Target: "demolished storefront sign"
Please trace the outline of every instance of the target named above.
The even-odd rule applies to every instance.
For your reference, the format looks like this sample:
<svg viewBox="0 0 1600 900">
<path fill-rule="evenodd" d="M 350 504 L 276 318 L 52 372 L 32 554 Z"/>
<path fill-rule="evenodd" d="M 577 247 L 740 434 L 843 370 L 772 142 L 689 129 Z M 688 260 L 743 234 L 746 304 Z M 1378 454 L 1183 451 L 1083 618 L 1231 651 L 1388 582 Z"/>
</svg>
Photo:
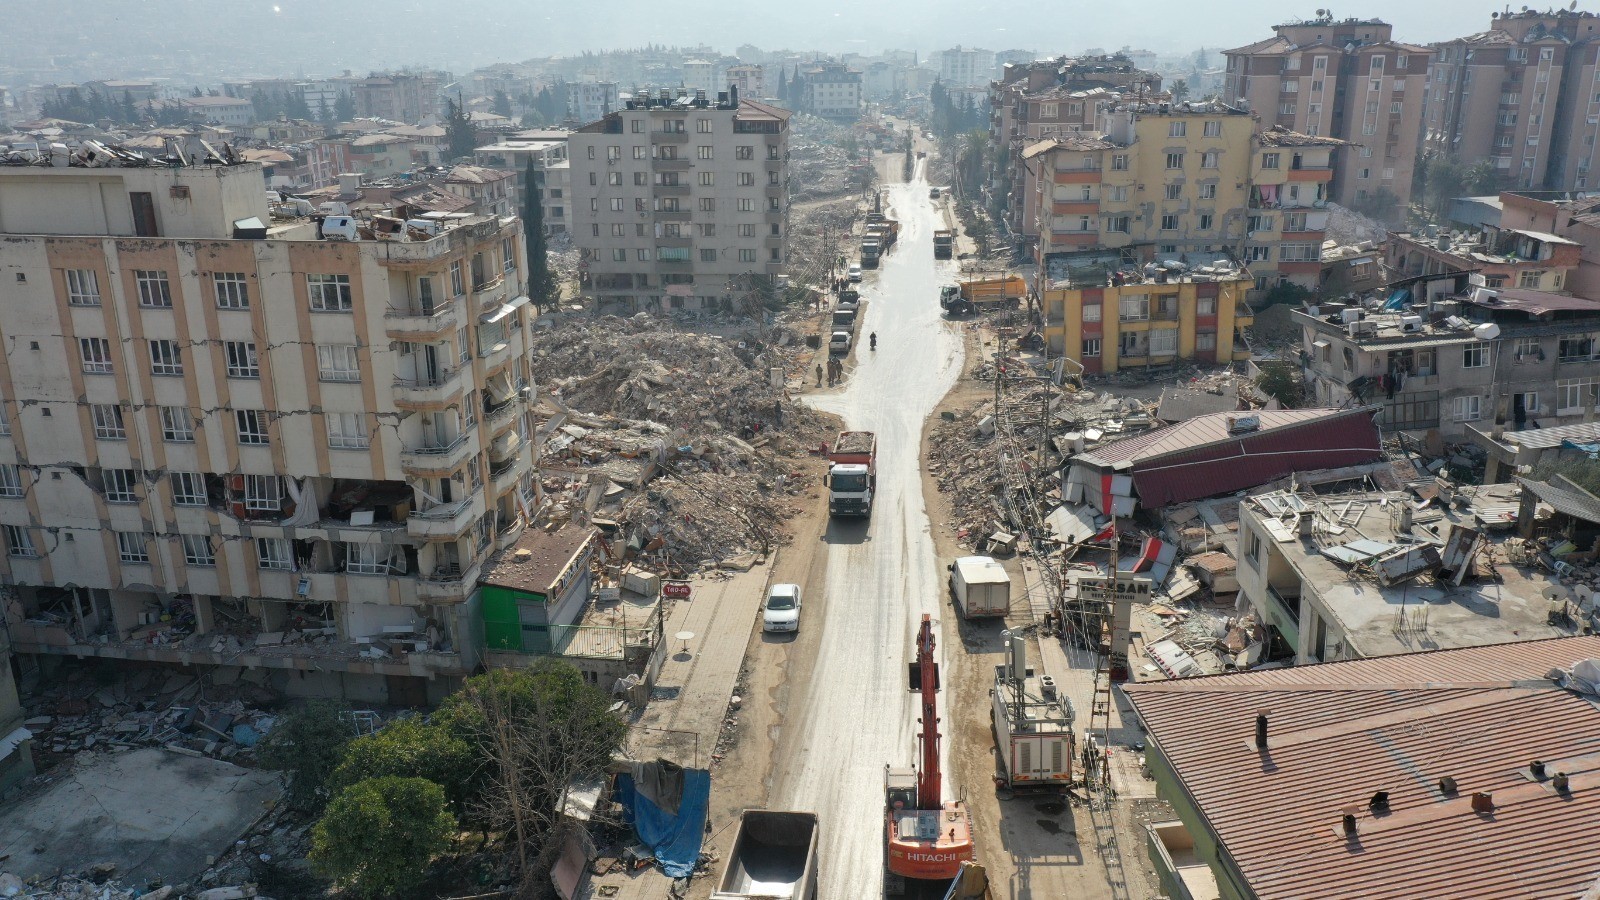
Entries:
<svg viewBox="0 0 1600 900">
<path fill-rule="evenodd" d="M 1113 668 L 1121 664 L 1125 669 L 1131 638 L 1131 615 L 1134 604 L 1149 602 L 1154 585 L 1149 577 L 1120 574 L 1114 578 L 1106 576 L 1080 576 L 1075 579 L 1077 603 L 1083 608 L 1110 609 L 1110 655 Z"/>
</svg>

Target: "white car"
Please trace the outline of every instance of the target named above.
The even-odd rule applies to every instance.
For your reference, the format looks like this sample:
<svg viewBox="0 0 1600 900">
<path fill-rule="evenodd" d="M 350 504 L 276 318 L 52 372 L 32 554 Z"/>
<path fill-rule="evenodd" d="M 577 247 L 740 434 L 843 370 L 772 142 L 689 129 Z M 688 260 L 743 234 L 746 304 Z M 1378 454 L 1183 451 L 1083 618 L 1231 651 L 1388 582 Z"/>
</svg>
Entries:
<svg viewBox="0 0 1600 900">
<path fill-rule="evenodd" d="M 791 583 L 781 583 L 772 586 L 763 605 L 763 631 L 768 632 L 797 632 L 802 603 L 801 587 Z"/>
<path fill-rule="evenodd" d="M 862 267 L 858 264 L 853 264 L 848 267 L 848 279 L 852 282 L 860 282 L 862 279 Z"/>
<path fill-rule="evenodd" d="M 831 335 L 828 346 L 830 356 L 844 356 L 849 354 L 852 342 L 852 337 L 849 331 L 835 331 Z"/>
</svg>

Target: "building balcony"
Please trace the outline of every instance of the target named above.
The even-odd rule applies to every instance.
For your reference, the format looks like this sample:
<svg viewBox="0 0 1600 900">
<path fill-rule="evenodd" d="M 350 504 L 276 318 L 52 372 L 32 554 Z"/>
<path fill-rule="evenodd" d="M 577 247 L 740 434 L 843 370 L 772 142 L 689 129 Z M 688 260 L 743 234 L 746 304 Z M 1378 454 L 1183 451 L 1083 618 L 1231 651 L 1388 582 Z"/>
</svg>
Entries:
<svg viewBox="0 0 1600 900">
<path fill-rule="evenodd" d="M 686 158 L 663 158 L 657 157 L 651 159 L 651 168 L 657 171 L 688 171 L 691 167 L 691 161 Z"/>
<path fill-rule="evenodd" d="M 658 184 L 652 185 L 652 193 L 655 198 L 670 197 L 685 197 L 690 196 L 692 189 L 689 184 Z"/>
<path fill-rule="evenodd" d="M 517 486 L 522 474 L 528 471 L 530 462 L 527 454 L 523 453 L 516 457 L 497 463 L 490 464 L 490 489 L 493 496 L 498 497 Z"/>
<path fill-rule="evenodd" d="M 518 417 L 523 408 L 522 404 L 513 399 L 504 403 L 491 407 L 486 416 L 491 436 L 496 436 L 518 421 Z"/>
<path fill-rule="evenodd" d="M 1098 215 L 1100 208 L 1099 200 L 1057 200 L 1052 202 L 1051 214 L 1062 215 Z"/>
<path fill-rule="evenodd" d="M 768 184 L 764 186 L 764 195 L 770 198 L 774 197 L 782 198 L 787 196 L 787 186 L 783 184 Z"/>
<path fill-rule="evenodd" d="M 782 172 L 788 160 L 782 158 L 774 159 L 769 159 L 763 160 L 765 171 L 771 172 L 776 171 Z"/>
<path fill-rule="evenodd" d="M 446 538 L 460 535 L 482 516 L 484 511 L 484 494 L 481 487 L 466 498 L 449 503 L 439 504 L 428 509 L 413 513 L 406 519 L 407 531 L 411 536 L 421 538 Z"/>
<path fill-rule="evenodd" d="M 393 385 L 395 405 L 401 408 L 417 410 L 443 408 L 459 400 L 463 391 L 460 369 L 445 369 L 435 375 L 418 378 L 395 378 Z"/>
<path fill-rule="evenodd" d="M 666 235 L 655 238 L 656 246 L 690 248 L 693 244 L 693 240 L 691 236 L 680 234 L 676 235 Z"/>
<path fill-rule="evenodd" d="M 515 430 L 509 430 L 495 438 L 491 444 L 489 455 L 491 463 L 502 462 L 514 459 L 522 452 L 527 443 Z"/>
<path fill-rule="evenodd" d="M 508 295 L 508 280 L 502 271 L 480 283 L 474 283 L 473 294 L 481 308 L 489 308 L 504 303 Z"/>
<path fill-rule="evenodd" d="M 1287 178 L 1289 182 L 1322 182 L 1331 181 L 1333 171 L 1331 167 L 1301 167 L 1288 169 Z"/>
<path fill-rule="evenodd" d="M 459 317 L 454 303 L 446 302 L 429 314 L 418 311 L 390 310 L 385 312 L 385 330 L 388 337 L 396 340 L 418 342 L 435 340 L 451 333 L 459 326 Z"/>
<path fill-rule="evenodd" d="M 463 432 L 445 447 L 424 447 L 403 449 L 401 453 L 401 468 L 408 474 L 434 474 L 454 472 L 475 454 L 477 448 L 469 432 Z"/>
<path fill-rule="evenodd" d="M 690 134 L 685 131 L 652 131 L 650 134 L 651 140 L 656 143 L 683 144 L 687 143 L 690 138 Z"/>
<path fill-rule="evenodd" d="M 432 573 L 420 574 L 418 579 L 417 592 L 421 600 L 464 601 L 471 592 L 481 573 L 482 559 L 471 561 L 468 565 L 437 566 Z"/>
<path fill-rule="evenodd" d="M 1092 169 L 1080 169 L 1058 170 L 1053 173 L 1052 179 L 1055 184 L 1074 184 L 1097 183 L 1101 181 L 1102 175 L 1102 170 L 1098 168 Z"/>
<path fill-rule="evenodd" d="M 769 224 L 777 223 L 782 224 L 786 222 L 787 216 L 787 209 L 779 210 L 769 210 L 764 211 L 765 221 Z"/>
<path fill-rule="evenodd" d="M 686 222 L 691 221 L 692 215 L 691 211 L 683 209 L 675 209 L 671 210 L 655 210 L 653 213 L 654 220 L 658 222 Z"/>
</svg>

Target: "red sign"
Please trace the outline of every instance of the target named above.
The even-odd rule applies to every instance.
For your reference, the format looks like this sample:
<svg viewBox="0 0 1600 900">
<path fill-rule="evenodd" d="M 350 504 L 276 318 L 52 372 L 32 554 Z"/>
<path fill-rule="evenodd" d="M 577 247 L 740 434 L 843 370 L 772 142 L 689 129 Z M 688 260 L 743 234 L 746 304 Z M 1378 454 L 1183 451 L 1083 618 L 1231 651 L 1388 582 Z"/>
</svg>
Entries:
<svg viewBox="0 0 1600 900">
<path fill-rule="evenodd" d="M 663 583 L 662 592 L 664 596 L 672 598 L 688 598 L 691 594 L 691 585 L 686 582 L 677 582 L 669 581 Z"/>
</svg>

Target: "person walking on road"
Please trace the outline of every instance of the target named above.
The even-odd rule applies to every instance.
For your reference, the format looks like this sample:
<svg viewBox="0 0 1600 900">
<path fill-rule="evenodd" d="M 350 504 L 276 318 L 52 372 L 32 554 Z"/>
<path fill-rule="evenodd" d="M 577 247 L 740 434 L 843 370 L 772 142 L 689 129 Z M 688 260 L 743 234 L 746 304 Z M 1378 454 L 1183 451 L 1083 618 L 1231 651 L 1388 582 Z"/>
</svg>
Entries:
<svg viewBox="0 0 1600 900">
<path fill-rule="evenodd" d="M 823 386 L 823 368 L 819 363 L 815 368 L 816 382 L 818 387 Z"/>
</svg>

